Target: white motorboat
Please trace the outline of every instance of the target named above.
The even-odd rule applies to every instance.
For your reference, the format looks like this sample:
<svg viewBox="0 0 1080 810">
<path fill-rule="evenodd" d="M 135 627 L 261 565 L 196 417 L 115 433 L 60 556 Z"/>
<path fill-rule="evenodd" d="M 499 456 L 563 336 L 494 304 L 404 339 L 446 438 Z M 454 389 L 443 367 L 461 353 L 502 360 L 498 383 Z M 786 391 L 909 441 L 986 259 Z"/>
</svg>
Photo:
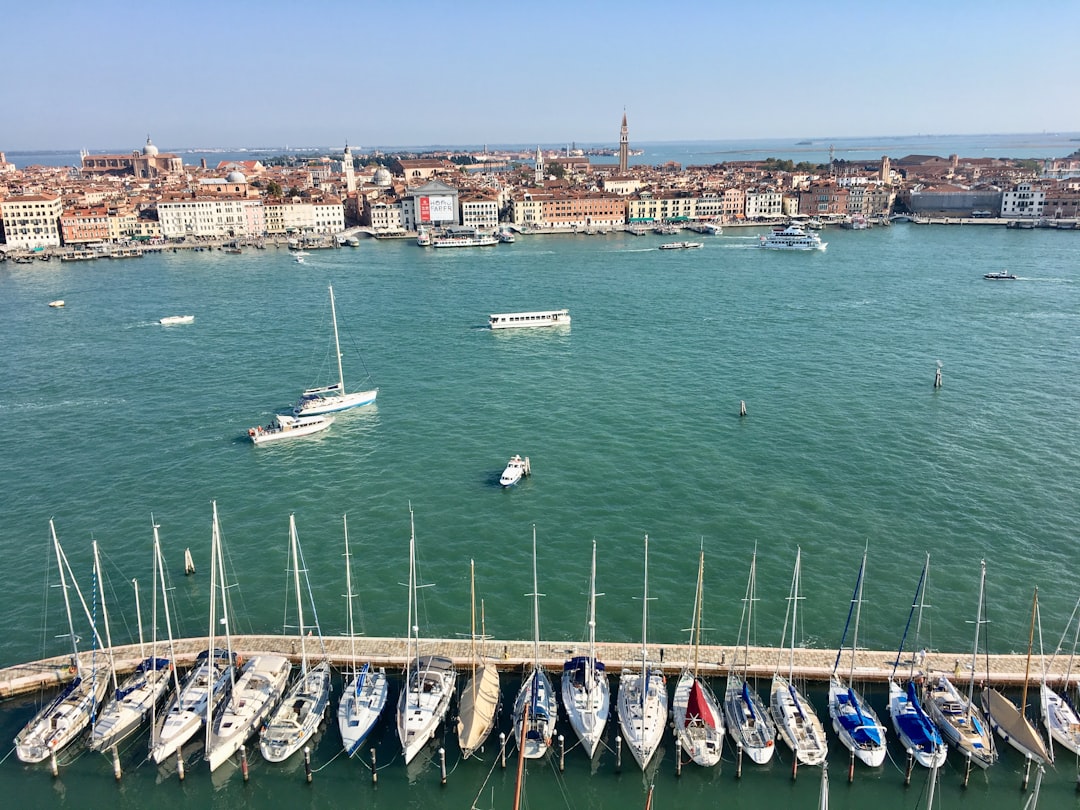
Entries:
<svg viewBox="0 0 1080 810">
<path fill-rule="evenodd" d="M 337 382 L 327 386 L 313 388 L 305 390 L 291 412 L 297 417 L 307 417 L 327 414 L 370 404 L 375 402 L 378 392 L 378 388 L 349 392 L 345 389 L 334 295 L 332 285 L 329 289 L 333 329 L 335 361 L 338 374 Z"/>
<path fill-rule="evenodd" d="M 346 683 L 338 705 L 337 716 L 339 729 L 346 754 L 351 757 L 359 750 L 378 720 L 387 702 L 388 694 L 388 683 L 384 668 L 375 669 L 366 661 L 358 672 L 355 665 L 355 641 L 353 607 L 354 594 L 352 589 L 351 562 L 348 541 L 347 518 L 343 516 L 345 541 L 348 629 L 350 644 L 350 665 Z"/>
<path fill-rule="evenodd" d="M 783 229 L 773 230 L 769 234 L 760 236 L 760 246 L 767 249 L 790 250 L 825 250 L 827 243 L 822 242 L 817 233 L 807 233 L 802 227 L 793 224 Z"/>
<path fill-rule="evenodd" d="M 1016 280 L 1017 276 L 1014 274 L 1007 271 L 995 271 L 984 274 L 984 279 L 989 280 Z"/>
<path fill-rule="evenodd" d="M 112 668 L 106 655 L 94 656 L 101 662 L 94 666 L 86 666 L 79 656 L 68 591 L 68 579 L 86 612 L 84 600 L 58 541 L 52 520 L 50 520 L 50 532 L 59 572 L 59 583 L 63 595 L 72 649 L 71 663 L 68 669 L 73 678 L 61 692 L 40 710 L 24 727 L 15 738 L 15 753 L 23 763 L 37 763 L 60 751 L 73 742 L 92 721 L 109 685 Z M 98 632 L 93 629 L 95 640 Z"/>
<path fill-rule="evenodd" d="M 57 299 L 48 303 L 49 308 L 61 308 L 65 307 L 65 301 L 62 299 Z"/>
<path fill-rule="evenodd" d="M 430 232 L 426 228 L 422 227 L 417 232 L 416 242 L 418 246 L 425 247 L 431 246 L 432 240 Z"/>
<path fill-rule="evenodd" d="M 662 739 L 668 714 L 668 695 L 664 673 L 658 668 L 650 667 L 647 656 L 648 556 L 648 539 L 646 535 L 645 540 L 645 553 L 641 664 L 641 671 L 624 669 L 621 674 L 617 700 L 619 724 L 624 739 L 641 769 L 645 770 L 655 754 Z"/>
<path fill-rule="evenodd" d="M 568 309 L 543 311 L 507 313 L 498 313 L 489 315 L 489 325 L 492 330 L 514 328 L 524 328 L 547 327 L 569 325 L 570 319 Z"/>
<path fill-rule="evenodd" d="M 519 455 L 514 455 L 509 461 L 500 477 L 500 484 L 504 487 L 512 486 L 518 483 L 522 477 L 531 474 L 531 467 L 528 457 L 523 458 Z"/>
<path fill-rule="evenodd" d="M 699 559 L 699 569 L 695 602 L 691 626 L 693 657 L 693 662 L 684 668 L 676 685 L 671 707 L 671 714 L 676 738 L 683 751 L 698 765 L 709 767 L 716 765 L 720 760 L 725 730 L 723 716 L 716 698 L 708 684 L 700 675 L 698 666 L 702 613 L 704 552 L 701 548 Z"/>
<path fill-rule="evenodd" d="M 275 414 L 275 421 L 263 426 L 256 426 L 248 429 L 248 435 L 254 444 L 258 445 L 284 439 L 306 436 L 329 428 L 335 418 L 331 415 L 297 417 L 284 414 Z"/>
<path fill-rule="evenodd" d="M 528 759 L 540 759 L 547 753 L 554 737 L 557 717 L 557 699 L 548 675 L 540 665 L 539 638 L 539 598 L 536 559 L 536 529 L 533 525 L 533 590 L 532 594 L 534 605 L 534 658 L 532 669 L 523 681 L 514 703 L 513 714 L 513 733 L 523 756 Z"/>
<path fill-rule="evenodd" d="M 415 535 L 412 510 L 410 508 L 410 559 L 409 563 L 408 652 L 404 682 L 397 706 L 397 731 L 407 766 L 434 736 L 449 707 L 455 688 L 457 674 L 450 659 L 437 656 L 419 656 L 418 626 L 413 623 L 418 614 L 415 551 Z"/>
<path fill-rule="evenodd" d="M 502 228 L 497 232 L 496 236 L 499 242 L 504 243 L 515 243 L 516 238 L 512 231 L 506 228 Z"/>
<path fill-rule="evenodd" d="M 699 242 L 683 241 L 678 242 L 666 243 L 659 246 L 659 250 L 679 250 L 701 248 L 703 247 L 703 243 Z"/>
<path fill-rule="evenodd" d="M 263 725 L 282 698 L 291 669 L 291 664 L 286 656 L 274 654 L 259 654 L 251 657 L 244 664 L 239 677 L 233 686 L 230 694 L 214 721 L 208 738 L 205 756 L 211 771 L 215 770 L 231 757 Z"/>
<path fill-rule="evenodd" d="M 324 658 L 313 666 L 309 665 L 306 632 L 310 632 L 304 622 L 303 602 L 300 575 L 303 559 L 296 530 L 294 515 L 290 515 L 290 550 L 297 607 L 297 624 L 301 654 L 299 673 L 282 700 L 260 732 L 260 753 L 269 762 L 282 762 L 306 745 L 321 725 L 329 706 L 331 687 L 330 665 L 318 622 L 306 567 L 304 569 L 307 597 L 315 617 L 314 627 Z"/>
<path fill-rule="evenodd" d="M 562 694 L 563 705 L 571 725 L 591 760 L 602 738 L 610 713 L 610 690 L 605 665 L 596 658 L 595 640 L 596 570 L 596 545 L 594 539 L 590 580 L 588 622 L 589 646 L 588 655 L 573 657 L 563 665 Z"/>
<path fill-rule="evenodd" d="M 176 325 L 184 325 L 193 323 L 195 319 L 195 315 L 178 315 L 174 316 L 167 316 L 159 319 L 158 323 L 165 326 Z"/>
</svg>

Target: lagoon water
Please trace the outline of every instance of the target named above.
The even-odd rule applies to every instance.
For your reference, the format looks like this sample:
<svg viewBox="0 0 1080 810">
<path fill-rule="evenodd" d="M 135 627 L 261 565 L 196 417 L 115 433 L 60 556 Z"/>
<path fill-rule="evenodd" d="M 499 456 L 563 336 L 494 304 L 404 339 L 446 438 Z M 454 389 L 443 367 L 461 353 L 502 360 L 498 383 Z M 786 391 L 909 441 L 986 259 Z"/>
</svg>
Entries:
<svg viewBox="0 0 1080 810">
<path fill-rule="evenodd" d="M 409 505 L 414 509 L 422 581 L 422 637 L 468 634 L 469 560 L 474 560 L 489 633 L 502 639 L 531 636 L 531 530 L 537 526 L 542 636 L 572 645 L 584 638 L 589 546 L 598 543 L 598 635 L 605 640 L 640 640 L 643 536 L 650 538 L 650 645 L 682 643 L 690 619 L 699 543 L 706 552 L 704 624 L 708 643 L 735 643 L 750 557 L 758 549 L 757 643 L 778 643 L 796 546 L 803 547 L 804 633 L 808 646 L 837 646 L 863 547 L 870 549 L 859 645 L 889 650 L 899 644 L 925 550 L 933 556 L 922 645 L 969 654 L 981 557 L 988 565 L 986 637 L 993 652 L 1025 650 L 1032 588 L 1039 585 L 1044 645 L 1054 648 L 1080 591 L 1074 548 L 1080 528 L 1076 483 L 1080 478 L 1080 242 L 1069 232 L 901 225 L 862 232 L 827 230 L 825 253 L 791 254 L 759 250 L 754 229 L 730 229 L 693 251 L 658 251 L 660 236 L 523 236 L 513 245 L 458 251 L 421 250 L 410 241 L 364 241 L 359 248 L 313 252 L 301 266 L 281 250 L 163 254 L 125 262 L 0 264 L 0 415 L 4 429 L 0 666 L 67 650 L 48 539 L 49 517 L 88 592 L 91 537 L 103 548 L 114 637 L 127 642 L 136 634 L 131 579 L 150 582 L 151 515 L 160 524 L 181 634 L 205 635 L 211 500 L 216 500 L 238 588 L 238 630 L 279 633 L 283 624 L 289 513 L 295 513 L 324 634 L 345 631 L 341 517 L 347 511 L 365 633 L 405 635 Z M 303 769 L 254 762 L 249 785 L 230 767 L 210 778 L 193 752 L 187 782 L 144 764 L 142 737 L 123 752 L 125 779 L 116 785 L 108 758 L 82 754 L 56 779 L 9 756 L 0 765 L 0 789 L 29 806 L 142 807 L 154 802 L 239 806 L 508 807 L 514 768 L 489 774 L 495 753 L 462 764 L 448 734 L 449 785 L 440 788 L 437 765 L 402 767 L 392 721 L 378 732 L 379 787 L 363 763 L 335 758 L 340 742 L 332 722 L 314 752 L 315 784 L 304 785 Z M 738 781 L 730 747 L 719 770 L 674 772 L 674 745 L 669 734 L 653 772 L 656 807 L 817 806 L 818 771 L 804 767 L 793 785 L 785 749 L 765 769 L 746 764 Z M 245 433 L 326 377 L 331 282 L 337 299 L 347 385 L 360 386 L 366 363 L 380 389 L 377 406 L 343 414 L 318 437 L 254 448 Z M 528 765 L 527 801 L 583 808 L 643 804 L 647 783 L 627 755 L 617 776 L 610 750 L 592 768 L 574 749 L 561 776 L 548 762 Z M 833 741 L 832 807 L 916 808 L 924 798 L 925 772 L 903 789 L 903 751 L 846 785 L 847 753 Z M 1010 748 L 996 768 L 961 788 L 962 765 L 952 758 L 941 774 L 942 807 L 1021 808 L 1022 760 Z M 488 312 L 569 307 L 570 329 L 494 333 L 485 327 Z M 1076 762 L 1061 750 L 1039 806 L 1075 806 Z M 530 456 L 534 474 L 513 490 L 501 491 L 497 478 L 512 453 Z M 35 710 L 32 701 L 0 706 L 0 739 L 10 740 Z M 194 313 L 191 326 L 161 327 L 158 317 Z M 982 273 L 1008 268 L 1019 280 L 984 282 Z M 185 547 L 190 546 L 200 573 L 182 577 Z M 869 692 L 884 717 L 883 688 Z M 944 387 L 931 385 L 940 361 Z"/>
</svg>

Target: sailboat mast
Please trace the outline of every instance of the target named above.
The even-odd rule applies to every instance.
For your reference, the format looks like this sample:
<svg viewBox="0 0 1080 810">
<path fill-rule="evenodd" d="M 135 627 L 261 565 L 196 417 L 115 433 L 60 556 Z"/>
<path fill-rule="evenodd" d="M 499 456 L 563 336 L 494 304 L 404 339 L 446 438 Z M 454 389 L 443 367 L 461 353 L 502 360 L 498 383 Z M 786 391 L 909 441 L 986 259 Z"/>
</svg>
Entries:
<svg viewBox="0 0 1080 810">
<path fill-rule="evenodd" d="M 644 571 L 643 608 L 642 651 L 642 670 L 640 690 L 642 706 L 644 711 L 646 696 L 648 690 L 647 686 L 649 677 L 646 648 L 647 640 L 647 614 L 648 592 L 648 537 L 646 533 L 644 543 L 645 552 Z"/>
<path fill-rule="evenodd" d="M 415 541 L 414 518 L 413 512 L 410 505 L 410 533 L 408 591 L 409 589 L 407 652 L 406 663 L 406 689 L 411 688 L 410 678 L 411 674 L 411 666 L 413 662 L 413 652 L 414 640 L 416 643 L 416 652 L 418 656 L 418 639 L 415 639 L 415 634 L 418 630 L 414 625 L 414 609 L 416 597 L 415 592 Z"/>
<path fill-rule="evenodd" d="M 925 604 L 925 596 L 928 580 L 930 555 L 927 551 L 923 574 L 920 585 L 919 607 L 916 624 L 915 639 L 915 644 L 918 645 L 921 635 L 921 626 Z M 909 679 L 914 679 L 915 656 L 912 656 L 912 661 Z"/>
<path fill-rule="evenodd" d="M 1029 636 L 1029 641 L 1025 671 L 1025 675 L 1022 692 L 1022 697 L 1020 707 L 1021 716 L 1026 715 L 1028 687 L 1030 672 L 1031 657 L 1035 625 L 1038 608 L 1038 589 L 1036 585 L 1034 592 L 1032 614 Z"/>
<path fill-rule="evenodd" d="M 133 587 L 137 617 L 137 624 L 139 639 L 139 650 L 140 658 L 145 658 L 144 639 L 143 629 L 141 615 L 141 608 L 137 578 L 133 578 L 132 583 Z M 152 615 L 152 622 L 154 617 Z"/>
<path fill-rule="evenodd" d="M 701 625 L 703 578 L 704 553 L 702 547 L 699 552 L 699 568 L 694 613 L 694 666 L 693 670 L 695 680 L 698 676 L 699 664 L 699 652 Z"/>
<path fill-rule="evenodd" d="M 534 656 L 535 668 L 539 669 L 539 598 L 536 555 L 536 528 L 534 523 L 533 528 L 533 575 L 534 585 L 533 589 L 534 605 Z"/>
<path fill-rule="evenodd" d="M 339 394 L 345 394 L 343 375 L 342 360 L 342 355 L 340 351 L 339 337 L 338 328 L 336 320 L 336 309 L 332 285 L 329 288 L 333 326 L 335 342 L 335 353 L 338 371 L 339 371 Z"/>
<path fill-rule="evenodd" d="M 476 635 L 475 631 L 476 627 L 475 606 L 475 583 L 474 560 L 470 558 L 470 597 L 471 611 L 470 654 L 472 673 L 471 689 L 472 693 L 473 705 L 476 705 L 476 693 L 477 689 L 476 678 L 477 661 L 476 652 Z"/>
<path fill-rule="evenodd" d="M 298 618 L 298 627 L 300 636 L 301 658 L 301 677 L 307 673 L 307 659 L 303 617 L 303 613 L 299 574 L 299 564 L 297 548 L 298 542 L 295 524 L 294 514 L 290 514 L 290 546 L 294 577 L 294 586 L 296 591 Z"/>
<path fill-rule="evenodd" d="M 799 591 L 801 568 L 801 546 L 797 550 L 797 554 L 792 586 L 792 624 L 791 641 L 789 663 L 789 675 L 788 680 L 789 684 L 793 681 L 794 661 L 794 654 L 797 623 L 797 608 L 799 597 Z"/>
<path fill-rule="evenodd" d="M 979 637 L 982 619 L 982 611 L 986 569 L 985 560 L 980 560 L 981 569 L 979 593 L 978 600 L 973 649 L 971 664 L 971 671 L 967 695 L 969 712 L 971 712 L 973 696 Z"/>
<path fill-rule="evenodd" d="M 865 549 L 859 576 L 859 582 L 856 595 L 855 618 L 855 622 L 853 630 L 853 638 L 851 662 L 849 677 L 849 687 L 853 682 L 858 640 L 858 633 L 860 620 L 863 586 L 863 582 L 865 571 L 867 553 Z"/>
<path fill-rule="evenodd" d="M 78 669 L 80 674 L 82 669 L 78 654 L 76 635 L 74 629 L 70 603 L 62 558 L 62 553 L 52 519 L 50 519 L 49 524 L 60 577 L 60 585 L 64 599 L 66 612 L 69 628 L 69 638 L 72 644 L 73 662 Z"/>
<path fill-rule="evenodd" d="M 153 523 L 154 537 L 156 577 L 160 585 L 162 596 L 165 619 L 169 641 L 170 661 L 172 665 L 173 678 L 175 687 L 179 691 L 180 687 L 178 667 L 175 665 L 176 659 L 168 600 L 164 575 L 164 567 L 161 554 L 158 530 L 158 525 Z"/>
<path fill-rule="evenodd" d="M 596 656 L 595 647 L 595 628 L 596 588 L 595 584 L 596 574 L 596 539 L 593 540 L 590 582 L 589 618 L 588 622 L 589 632 L 589 655 L 586 684 L 586 689 L 590 690 L 595 679 Z"/>
<path fill-rule="evenodd" d="M 112 646 L 110 629 L 106 604 L 104 597 L 104 589 L 102 585 L 102 575 L 100 563 L 99 551 L 97 541 L 93 539 L 92 543 L 95 577 L 98 583 L 98 589 L 101 594 L 101 598 L 102 618 L 105 626 L 106 648 L 111 652 Z M 111 676 L 114 690 L 118 690 L 118 682 L 115 667 L 111 668 Z M 93 631 L 96 636 L 97 630 L 94 626 Z"/>
<path fill-rule="evenodd" d="M 350 655 L 350 662 L 351 672 L 355 673 L 356 669 L 355 662 L 355 639 L 354 632 L 353 597 L 351 577 L 351 561 L 348 542 L 347 515 L 343 515 L 343 521 L 345 545 L 346 571 L 347 595 L 347 624 L 349 637 Z"/>
<path fill-rule="evenodd" d="M 747 592 L 746 616 L 747 614 L 746 636 L 744 644 L 744 670 L 743 677 L 744 683 L 748 676 L 749 644 L 752 622 L 752 614 L 755 590 L 756 570 L 756 545 L 755 550 L 752 556 Z"/>
<path fill-rule="evenodd" d="M 212 731 L 213 690 L 216 658 L 215 643 L 216 599 L 217 591 L 217 569 L 218 559 L 217 550 L 219 543 L 216 501 L 212 501 L 213 513 L 210 582 L 210 598 L 208 640 L 208 656 L 207 665 L 210 678 L 207 688 L 208 694 L 206 705 L 206 717 L 205 721 L 206 735 L 205 749 L 209 751 Z M 232 662 L 231 654 L 228 663 L 230 671 Z"/>
</svg>

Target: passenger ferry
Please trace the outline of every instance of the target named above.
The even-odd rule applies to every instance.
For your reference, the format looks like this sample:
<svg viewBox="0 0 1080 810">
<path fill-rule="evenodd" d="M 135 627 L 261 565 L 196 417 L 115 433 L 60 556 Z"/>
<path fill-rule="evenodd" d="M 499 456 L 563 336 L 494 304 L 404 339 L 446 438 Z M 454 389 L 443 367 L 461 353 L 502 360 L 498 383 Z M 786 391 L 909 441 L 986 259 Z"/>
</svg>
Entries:
<svg viewBox="0 0 1080 810">
<path fill-rule="evenodd" d="M 816 233 L 807 233 L 802 227 L 793 224 L 782 230 L 774 230 L 769 234 L 760 236 L 760 244 L 762 248 L 786 250 L 824 250 L 827 246 Z"/>
<path fill-rule="evenodd" d="M 511 313 L 490 314 L 489 323 L 491 329 L 546 327 L 565 325 L 569 325 L 570 319 L 568 308 L 559 310 Z"/>
<path fill-rule="evenodd" d="M 666 243 L 659 246 L 659 250 L 670 250 L 693 249 L 703 247 L 703 243 L 699 242 L 682 241 L 680 242 Z"/>
<path fill-rule="evenodd" d="M 480 233 L 475 227 L 464 227 L 450 226 L 442 232 L 431 237 L 431 246 L 437 248 L 490 246 L 498 244 L 498 239 L 495 235 Z"/>
</svg>

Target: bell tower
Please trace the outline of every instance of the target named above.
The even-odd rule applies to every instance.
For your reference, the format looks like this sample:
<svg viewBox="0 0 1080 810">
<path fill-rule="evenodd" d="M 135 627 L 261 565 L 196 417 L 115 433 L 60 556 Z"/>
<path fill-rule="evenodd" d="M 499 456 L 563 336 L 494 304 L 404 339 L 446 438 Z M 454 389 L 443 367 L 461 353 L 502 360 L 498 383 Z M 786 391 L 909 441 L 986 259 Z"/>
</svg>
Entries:
<svg viewBox="0 0 1080 810">
<path fill-rule="evenodd" d="M 629 144 L 628 141 L 628 130 L 626 114 L 624 109 L 620 133 L 619 158 L 619 168 L 618 170 L 621 175 L 625 175 L 628 171 Z"/>
</svg>

